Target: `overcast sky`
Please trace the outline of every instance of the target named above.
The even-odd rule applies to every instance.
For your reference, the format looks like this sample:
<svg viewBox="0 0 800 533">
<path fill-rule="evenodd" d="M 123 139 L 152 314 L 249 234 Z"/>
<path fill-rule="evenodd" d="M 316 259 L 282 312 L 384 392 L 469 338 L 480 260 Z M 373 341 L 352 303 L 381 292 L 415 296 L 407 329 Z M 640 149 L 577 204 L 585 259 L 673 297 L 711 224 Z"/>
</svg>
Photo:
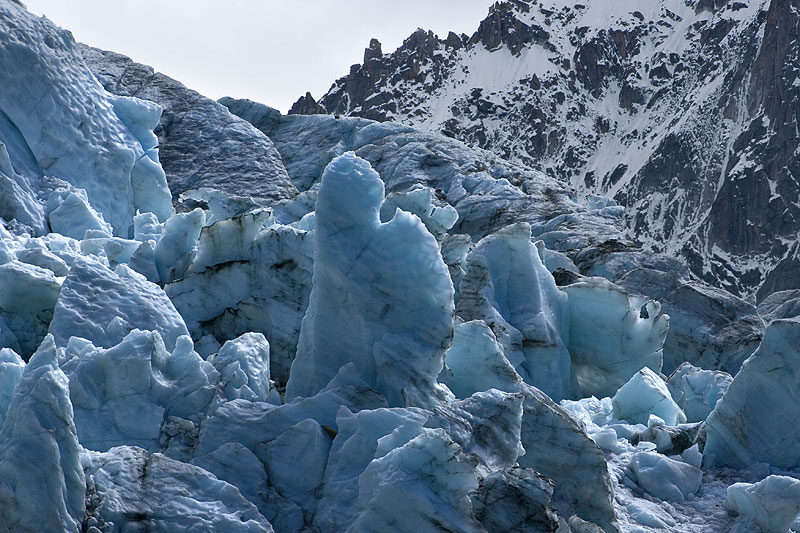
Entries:
<svg viewBox="0 0 800 533">
<path fill-rule="evenodd" d="M 360 63 L 370 38 L 375 37 L 381 41 L 384 53 L 395 50 L 417 27 L 432 30 L 442 38 L 451 30 L 472 35 L 494 0 L 184 0 L 23 0 L 32 12 L 44 15 L 72 32 L 76 39 L 91 45 L 125 54 L 140 62 L 145 63 L 212 98 L 227 96 L 257 100 L 286 112 L 293 102 L 309 90 L 318 99 L 336 79 L 347 73 L 351 64 Z"/>
</svg>

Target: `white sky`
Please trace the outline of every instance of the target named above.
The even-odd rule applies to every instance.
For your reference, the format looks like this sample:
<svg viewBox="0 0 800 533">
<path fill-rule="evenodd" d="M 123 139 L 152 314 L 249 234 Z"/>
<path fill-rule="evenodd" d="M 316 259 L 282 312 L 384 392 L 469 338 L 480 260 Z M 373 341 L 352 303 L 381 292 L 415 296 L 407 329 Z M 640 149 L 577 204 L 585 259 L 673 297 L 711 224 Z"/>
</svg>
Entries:
<svg viewBox="0 0 800 533">
<path fill-rule="evenodd" d="M 78 41 L 127 55 L 136 61 L 147 64 L 211 98 L 227 96 L 257 100 L 286 112 L 293 102 L 308 90 L 318 99 L 336 79 L 348 73 L 350 65 L 361 62 L 370 38 L 375 37 L 381 41 L 384 53 L 393 51 L 418 27 L 432 30 L 442 38 L 450 31 L 472 35 L 494 0 L 119 0 L 23 0 L 32 12 L 45 15 L 59 25 L 71 31 Z"/>
</svg>

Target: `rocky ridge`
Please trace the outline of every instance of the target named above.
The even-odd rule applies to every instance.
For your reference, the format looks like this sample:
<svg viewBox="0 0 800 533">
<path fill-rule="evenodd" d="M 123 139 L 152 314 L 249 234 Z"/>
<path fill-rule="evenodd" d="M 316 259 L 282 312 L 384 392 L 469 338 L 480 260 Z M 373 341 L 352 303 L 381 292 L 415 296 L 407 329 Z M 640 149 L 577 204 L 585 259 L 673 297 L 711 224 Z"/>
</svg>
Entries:
<svg viewBox="0 0 800 533">
<path fill-rule="evenodd" d="M 362 65 L 355 65 L 317 102 L 308 94 L 295 104 L 289 113 L 327 113 L 396 121 L 431 131 L 439 131 L 517 162 L 523 162 L 566 181 L 581 195 L 605 195 L 624 205 L 628 234 L 649 249 L 685 258 L 694 276 L 738 294 L 761 300 L 774 291 L 797 288 L 799 210 L 800 201 L 797 124 L 800 111 L 800 46 L 794 37 L 800 30 L 800 3 L 781 0 L 750 2 L 698 0 L 662 0 L 644 5 L 633 1 L 570 3 L 560 0 L 496 2 L 473 36 L 449 34 L 444 40 L 420 29 L 394 52 L 385 54 L 375 39 L 368 45 Z"/>
</svg>

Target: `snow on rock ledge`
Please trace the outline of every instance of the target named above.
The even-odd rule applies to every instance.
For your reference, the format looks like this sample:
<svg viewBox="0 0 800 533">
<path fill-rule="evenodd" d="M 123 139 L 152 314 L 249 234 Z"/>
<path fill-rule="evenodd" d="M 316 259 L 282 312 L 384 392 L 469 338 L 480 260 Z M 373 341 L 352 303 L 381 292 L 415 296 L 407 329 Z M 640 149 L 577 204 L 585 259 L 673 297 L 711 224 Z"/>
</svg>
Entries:
<svg viewBox="0 0 800 533">
<path fill-rule="evenodd" d="M 444 354 L 452 340 L 453 289 L 448 270 L 441 258 L 437 242 L 416 216 L 397 210 L 393 220 L 380 223 L 379 211 L 384 199 L 384 185 L 369 164 L 350 152 L 331 161 L 324 173 L 316 205 L 316 241 L 313 286 L 286 392 L 286 399 L 316 394 L 347 362 L 353 362 L 366 383 L 385 396 L 390 406 L 430 406 L 443 396 L 436 383 L 436 377 L 442 369 Z"/>
</svg>

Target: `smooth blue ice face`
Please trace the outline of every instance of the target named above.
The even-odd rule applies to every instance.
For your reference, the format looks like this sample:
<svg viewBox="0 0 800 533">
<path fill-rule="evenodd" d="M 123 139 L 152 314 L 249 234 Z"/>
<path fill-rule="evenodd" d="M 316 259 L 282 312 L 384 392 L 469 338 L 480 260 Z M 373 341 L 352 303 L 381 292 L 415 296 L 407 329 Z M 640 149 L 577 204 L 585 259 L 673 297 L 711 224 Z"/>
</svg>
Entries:
<svg viewBox="0 0 800 533">
<path fill-rule="evenodd" d="M 660 303 L 640 296 L 630 294 L 620 287 L 602 278 L 586 278 L 580 282 L 564 287 L 569 299 L 570 331 L 569 350 L 583 396 L 610 397 L 637 372 L 645 366 L 659 373 L 662 363 L 662 349 L 669 327 L 669 316 L 662 314 Z"/>
<path fill-rule="evenodd" d="M 673 399 L 663 379 L 649 368 L 645 367 L 638 372 L 624 385 L 618 390 L 612 399 L 613 411 L 612 415 L 615 419 L 627 421 L 632 424 L 647 424 L 651 415 L 657 416 L 670 426 L 686 422 L 686 416 Z"/>
<path fill-rule="evenodd" d="M 569 315 L 566 295 L 556 287 L 555 281 L 542 262 L 537 249 L 531 242 L 531 229 L 527 223 L 519 223 L 507 227 L 481 240 L 467 258 L 467 273 L 460 286 L 460 297 L 456 314 L 467 320 L 479 319 L 492 324 L 508 358 L 525 380 L 557 400 L 576 397 L 579 393 L 567 346 L 569 339 Z"/>
<path fill-rule="evenodd" d="M 383 183 L 368 163 L 350 152 L 333 160 L 324 173 L 316 205 L 316 240 L 313 287 L 286 393 L 287 399 L 316 394 L 345 363 L 353 362 L 365 381 L 384 396 L 391 406 L 430 405 L 441 397 L 435 380 L 442 368 L 444 353 L 452 339 L 453 290 L 448 271 L 441 258 L 436 241 L 416 216 L 398 210 L 390 222 L 380 223 L 379 212 L 384 195 Z"/>
<path fill-rule="evenodd" d="M 783 468 L 796 468 L 800 462 L 800 435 L 796 428 L 796 421 L 800 415 L 800 399 L 798 395 L 798 383 L 800 379 L 800 319 L 778 319 L 769 324 L 761 344 L 754 354 L 744 363 L 721 400 L 716 405 L 706 421 L 707 440 L 703 451 L 704 455 L 714 455 L 716 464 L 726 465 L 743 468 L 754 463 L 760 462 Z"/>
<path fill-rule="evenodd" d="M 727 489 L 727 503 L 729 508 L 743 517 L 751 520 L 764 531 L 788 531 L 797 518 L 800 511 L 800 481 L 791 477 L 776 475 L 771 475 L 757 483 L 737 483 L 730 485 Z"/>
</svg>

